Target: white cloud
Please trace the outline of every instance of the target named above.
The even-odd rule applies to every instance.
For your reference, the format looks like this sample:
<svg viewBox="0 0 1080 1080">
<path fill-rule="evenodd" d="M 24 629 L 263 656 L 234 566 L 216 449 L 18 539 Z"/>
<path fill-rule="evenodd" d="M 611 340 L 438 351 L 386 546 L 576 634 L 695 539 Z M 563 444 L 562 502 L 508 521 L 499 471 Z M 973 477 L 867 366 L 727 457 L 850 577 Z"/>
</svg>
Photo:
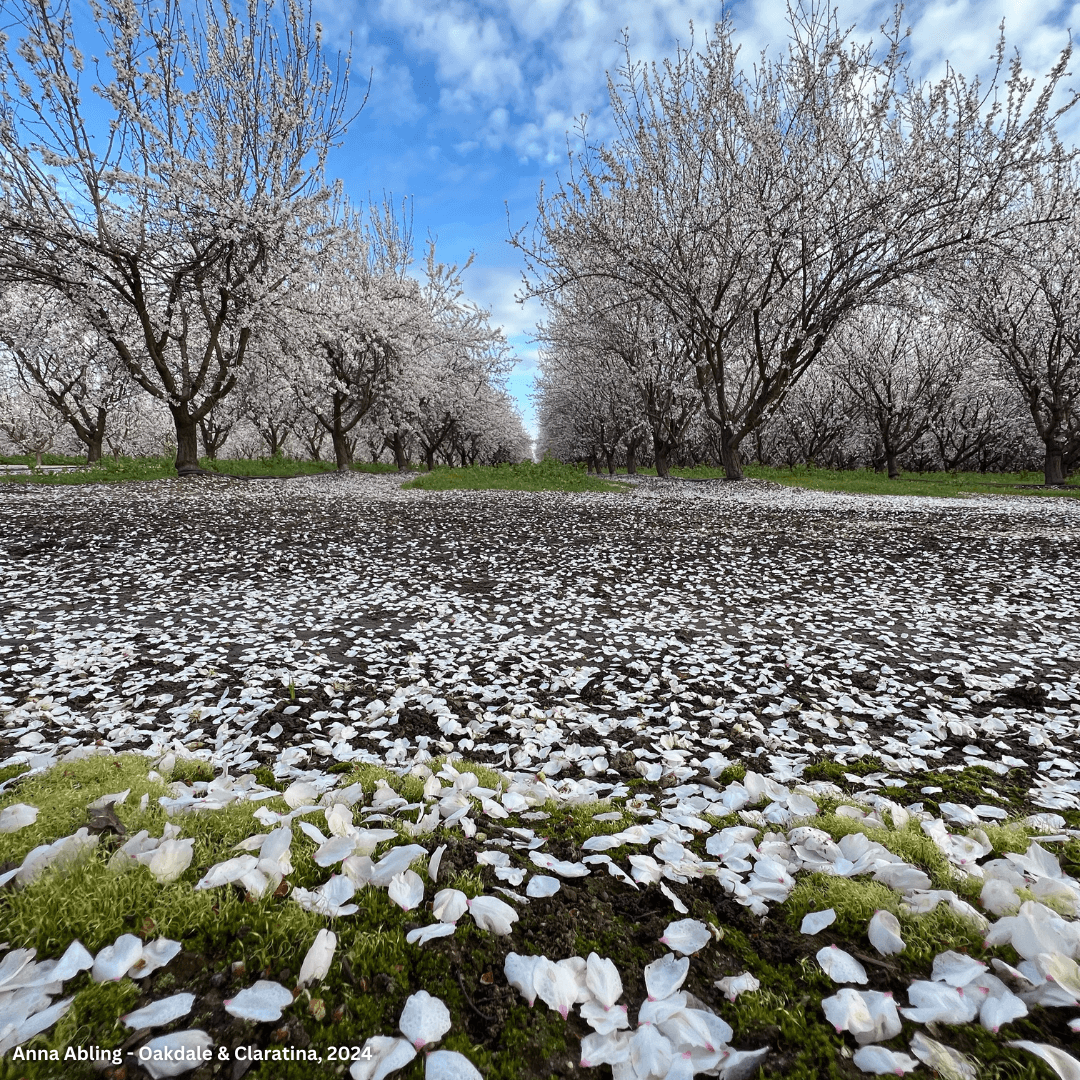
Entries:
<svg viewBox="0 0 1080 1080">
<path fill-rule="evenodd" d="M 469 297 L 481 306 L 491 311 L 491 324 L 501 327 L 506 336 L 518 339 L 523 345 L 526 338 L 534 334 L 536 324 L 542 317 L 542 310 L 538 300 L 532 299 L 520 305 L 515 298 L 522 288 L 521 271 L 512 267 L 474 263 L 467 272 L 466 281 Z"/>
<path fill-rule="evenodd" d="M 606 75 L 622 65 L 621 34 L 627 28 L 635 60 L 655 60 L 671 54 L 677 41 L 689 43 L 691 22 L 700 41 L 723 10 L 713 0 L 631 0 L 615 5 L 594 0 L 383 0 L 363 10 L 380 30 L 400 37 L 404 56 L 373 52 L 363 25 L 364 61 L 378 62 L 402 69 L 386 76 L 389 97 L 401 103 L 402 119 L 418 108 L 403 60 L 434 67 L 442 122 L 469 130 L 466 138 L 455 140 L 462 149 L 512 147 L 520 156 L 550 163 L 564 156 L 566 133 L 581 113 L 592 113 L 595 134 L 608 134 Z M 989 74 L 1000 20 L 1005 15 L 1009 45 L 1019 47 L 1031 72 L 1045 73 L 1068 38 L 1064 28 L 1080 14 L 1080 5 L 1051 8 L 1038 0 L 955 0 L 912 5 L 903 15 L 912 27 L 911 48 L 917 73 L 940 77 L 947 59 L 966 74 Z M 786 0 L 744 0 L 732 9 L 746 64 L 752 64 L 762 49 L 781 50 L 787 41 Z M 841 0 L 840 22 L 856 25 L 860 36 L 871 36 L 892 14 L 890 3 Z M 348 27 L 351 11 L 354 29 L 363 24 L 359 8 L 320 0 L 319 12 L 326 8 L 328 25 L 339 35 Z"/>
<path fill-rule="evenodd" d="M 395 58 L 389 46 L 371 40 L 371 26 L 363 20 L 346 4 L 322 0 L 315 0 L 313 7 L 314 16 L 323 29 L 323 40 L 328 51 L 351 55 L 350 79 L 352 86 L 350 100 L 356 108 L 366 90 L 369 95 L 362 114 L 365 120 L 377 119 L 392 122 L 409 122 L 421 116 L 424 110 L 415 93 L 412 73 L 408 65 Z"/>
</svg>

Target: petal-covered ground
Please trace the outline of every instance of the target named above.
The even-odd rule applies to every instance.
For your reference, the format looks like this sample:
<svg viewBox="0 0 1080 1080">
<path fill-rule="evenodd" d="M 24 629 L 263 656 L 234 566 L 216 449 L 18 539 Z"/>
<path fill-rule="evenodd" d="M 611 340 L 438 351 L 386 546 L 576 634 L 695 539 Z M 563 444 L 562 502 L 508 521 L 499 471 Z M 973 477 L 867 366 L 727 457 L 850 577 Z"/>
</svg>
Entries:
<svg viewBox="0 0 1080 1080">
<path fill-rule="evenodd" d="M 86 1040 L 127 1053 L 125 1076 L 138 1076 L 137 1048 L 165 1040 L 190 1049 L 189 1075 L 339 1076 L 327 1046 L 378 1047 L 348 1067 L 362 1077 L 403 1057 L 396 1076 L 469 1075 L 467 1058 L 486 1076 L 862 1075 L 920 1067 L 997 1069 L 985 1075 L 1067 1075 L 1080 994 L 1080 589 L 1080 508 L 1073 500 L 872 498 L 743 485 L 642 480 L 624 495 L 401 491 L 396 478 L 355 475 L 279 482 L 204 482 L 0 491 L 0 945 L 0 1044 L 21 1075 L 78 1075 L 12 1054 Z M 449 1007 L 450 1033 L 434 1052 L 393 1035 L 404 1005 L 423 990 Z M 677 954 L 686 984 L 654 996 L 645 968 Z M 236 1056 L 238 1046 L 311 1048 L 321 1060 L 273 1062 Z M 97 965 L 57 981 L 46 966 L 79 940 Z M 618 1005 L 584 981 L 588 962 L 625 995 Z M 134 1036 L 117 1018 L 167 1018 Z M 201 1063 L 204 1046 L 226 1049 L 225 1057 Z M 143 1058 L 152 1076 L 176 1064 Z M 176 992 L 196 995 L 181 1017 Z"/>
</svg>

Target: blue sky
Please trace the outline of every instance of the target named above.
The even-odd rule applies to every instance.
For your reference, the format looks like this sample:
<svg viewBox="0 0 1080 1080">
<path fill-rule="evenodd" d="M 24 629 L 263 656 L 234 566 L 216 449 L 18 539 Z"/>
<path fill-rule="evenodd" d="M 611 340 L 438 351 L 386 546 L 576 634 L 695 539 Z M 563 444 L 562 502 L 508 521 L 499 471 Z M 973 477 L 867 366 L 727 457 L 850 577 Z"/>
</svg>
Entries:
<svg viewBox="0 0 1080 1080">
<path fill-rule="evenodd" d="M 657 59 L 672 52 L 676 40 L 688 41 L 690 22 L 705 30 L 719 17 L 721 6 L 701 0 L 622 0 L 504 0 L 490 3 L 454 0 L 314 0 L 329 46 L 347 48 L 352 35 L 354 100 L 358 101 L 371 71 L 371 96 L 329 166 L 355 198 L 391 193 L 414 198 L 416 235 L 437 234 L 441 258 L 462 262 L 474 250 L 477 258 L 466 279 L 471 297 L 490 309 L 522 359 L 509 384 L 531 424 L 530 388 L 536 351 L 527 339 L 541 312 L 536 304 L 520 306 L 513 299 L 520 286 L 521 261 L 506 242 L 510 231 L 532 219 L 539 182 L 554 180 L 565 159 L 566 134 L 581 113 L 591 114 L 590 128 L 602 136 L 607 129 L 606 73 L 619 65 L 621 30 L 628 27 L 636 57 Z M 988 73 L 1002 17 L 1010 47 L 1020 47 L 1027 70 L 1040 74 L 1049 68 L 1068 39 L 1067 26 L 1080 27 L 1080 4 L 1055 6 L 1029 0 L 957 0 L 951 3 L 919 3 L 906 8 L 913 62 L 919 74 L 940 75 L 947 59 L 966 74 Z M 786 33 L 784 0 L 743 0 L 731 7 L 748 64 L 763 47 L 782 45 Z M 891 5 L 844 2 L 839 4 L 841 19 L 870 35 L 890 13 Z"/>
</svg>

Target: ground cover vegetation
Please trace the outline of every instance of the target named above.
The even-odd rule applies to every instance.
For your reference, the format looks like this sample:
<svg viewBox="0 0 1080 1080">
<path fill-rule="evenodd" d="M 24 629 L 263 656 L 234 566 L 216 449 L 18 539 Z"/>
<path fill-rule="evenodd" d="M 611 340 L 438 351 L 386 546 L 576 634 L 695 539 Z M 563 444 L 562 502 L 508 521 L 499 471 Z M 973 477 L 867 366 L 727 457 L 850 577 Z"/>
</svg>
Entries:
<svg viewBox="0 0 1080 1080">
<path fill-rule="evenodd" d="M 912 499 L 640 478 L 624 493 L 403 490 L 396 477 L 354 472 L 298 477 L 270 487 L 195 480 L 59 489 L 5 487 L 0 681 L 0 926 L 30 985 L 38 964 L 87 950 L 61 986 L 27 985 L 36 1009 L 6 1032 L 5 1077 L 100 1076 L 90 1064 L 12 1058 L 16 1046 L 43 1051 L 90 1043 L 127 1056 L 105 1070 L 135 1080 L 140 1047 L 213 1045 L 228 1057 L 191 1068 L 189 1076 L 364 1076 L 370 1059 L 403 1077 L 669 1076 L 679 1060 L 699 1075 L 854 1078 L 878 1067 L 971 1077 L 1068 1077 L 1080 987 L 1070 982 L 1080 923 L 1080 659 L 1072 632 L 1080 602 L 1068 571 L 1078 527 L 1072 500 Z M 422 991 L 444 1003 L 449 1020 L 416 1037 L 408 1012 Z M 373 1058 L 331 1062 L 333 1045 L 367 1047 Z M 284 1048 L 316 1052 L 322 1060 L 272 1060 Z M 241 1045 L 268 1057 L 235 1060 Z"/>
</svg>

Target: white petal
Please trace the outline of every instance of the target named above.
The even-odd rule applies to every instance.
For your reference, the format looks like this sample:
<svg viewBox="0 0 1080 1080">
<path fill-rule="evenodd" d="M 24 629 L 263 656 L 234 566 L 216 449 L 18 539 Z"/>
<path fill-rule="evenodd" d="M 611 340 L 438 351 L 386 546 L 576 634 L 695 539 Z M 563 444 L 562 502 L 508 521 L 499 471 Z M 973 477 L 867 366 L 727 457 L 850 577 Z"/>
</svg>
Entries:
<svg viewBox="0 0 1080 1080">
<path fill-rule="evenodd" d="M 390 1074 L 410 1063 L 416 1057 L 416 1050 L 406 1039 L 377 1035 L 369 1038 L 361 1049 L 361 1056 L 351 1065 L 350 1074 L 353 1080 L 382 1080 Z"/>
<path fill-rule="evenodd" d="M 663 1077 L 667 1075 L 672 1063 L 674 1048 L 669 1040 L 652 1025 L 647 1023 L 638 1027 L 630 1038 L 630 1061 L 639 1077 L 646 1077 L 652 1075 Z"/>
<path fill-rule="evenodd" d="M 670 923 L 666 928 L 664 934 L 659 940 L 673 950 L 684 955 L 691 955 L 699 951 L 711 941 L 712 936 L 707 925 L 698 920 L 684 919 Z"/>
<path fill-rule="evenodd" d="M 5 1055 L 7 1050 L 23 1043 L 49 1028 L 65 1015 L 75 997 L 68 997 L 42 1010 L 35 1012 L 5 1034 L 3 1027 L 0 1027 L 0 1056 Z"/>
<path fill-rule="evenodd" d="M 114 981 L 123 978 L 131 967 L 139 961 L 143 952 L 143 943 L 136 935 L 127 934 L 119 936 L 113 944 L 100 950 L 95 959 L 92 968 L 92 977 L 95 982 Z"/>
<path fill-rule="evenodd" d="M 933 962 L 931 980 L 944 982 L 953 987 L 963 987 L 986 971 L 987 965 L 963 954 L 949 950 L 937 955 Z"/>
<path fill-rule="evenodd" d="M 967 1057 L 944 1045 L 917 1032 L 911 1040 L 910 1048 L 915 1057 L 950 1080 L 976 1080 L 977 1072 Z"/>
<path fill-rule="evenodd" d="M 673 953 L 668 953 L 646 966 L 644 973 L 649 1000 L 660 1000 L 676 993 L 685 979 L 689 969 L 689 957 L 677 959 Z"/>
<path fill-rule="evenodd" d="M 483 895 L 468 901 L 469 912 L 480 928 L 496 934 L 505 936 L 510 934 L 512 925 L 519 917 L 516 911 L 509 905 L 495 897 Z"/>
<path fill-rule="evenodd" d="M 0 963 L 0 993 L 5 989 L 5 984 L 12 983 L 23 969 L 32 962 L 36 953 L 36 949 L 30 948 L 18 948 L 6 953 Z"/>
<path fill-rule="evenodd" d="M 1005 990 L 1005 993 L 991 994 L 984 1000 L 979 1013 L 980 1023 L 988 1030 L 996 1033 L 1002 1025 L 1007 1024 L 1028 1014 L 1028 1006 L 1024 1001 L 1011 991 Z"/>
<path fill-rule="evenodd" d="M 428 874 L 429 878 L 433 883 L 437 882 L 442 858 L 447 848 L 447 844 L 441 844 L 433 853 L 428 864 Z"/>
<path fill-rule="evenodd" d="M 235 997 L 224 1002 L 224 1008 L 229 1014 L 242 1019 L 264 1022 L 271 1022 L 280 1019 L 283 1009 L 293 1002 L 293 994 L 279 983 L 267 980 L 259 980 L 254 985 L 239 992 Z"/>
<path fill-rule="evenodd" d="M 166 884 L 177 880 L 192 862 L 194 840 L 189 838 L 181 840 L 172 839 L 164 841 L 154 849 L 146 865 L 159 884 Z"/>
<path fill-rule="evenodd" d="M 144 978 L 153 972 L 166 965 L 181 952 L 181 944 L 176 941 L 164 938 L 159 938 L 147 944 L 143 949 L 142 954 L 138 959 L 129 969 L 127 973 L 130 978 L 137 979 Z"/>
<path fill-rule="evenodd" d="M 380 888 L 387 888 L 394 877 L 406 870 L 412 862 L 419 858 L 427 855 L 426 849 L 419 845 L 412 844 L 395 846 L 372 866 L 371 883 Z"/>
<path fill-rule="evenodd" d="M 427 1055 L 425 1066 L 425 1080 L 483 1080 L 482 1075 L 469 1060 L 457 1051 L 439 1050 Z"/>
<path fill-rule="evenodd" d="M 1059 953 L 1040 953 L 1035 958 L 1035 965 L 1040 974 L 1046 979 L 1055 983 L 1063 990 L 1080 1002 L 1080 965 L 1070 957 Z"/>
<path fill-rule="evenodd" d="M 421 946 L 430 940 L 453 935 L 456 931 L 456 923 L 448 922 L 436 922 L 410 931 L 406 936 L 407 943 Z"/>
<path fill-rule="evenodd" d="M 537 996 L 551 1009 L 558 1012 L 565 1020 L 570 1009 L 576 1001 L 579 987 L 575 972 L 570 968 L 561 964 L 556 964 L 545 958 L 541 958 L 535 969 L 533 981 Z"/>
<path fill-rule="evenodd" d="M 335 865 L 354 853 L 355 845 L 353 837 L 346 835 L 335 835 L 330 838 L 317 849 L 314 856 L 314 860 L 317 865 L 324 867 Z"/>
<path fill-rule="evenodd" d="M 602 1035 L 630 1027 L 627 1006 L 615 1006 L 606 1009 L 596 1000 L 590 1000 L 581 1004 L 580 1011 L 581 1018 L 598 1034 Z"/>
<path fill-rule="evenodd" d="M 822 1000 L 822 1008 L 828 1020 L 838 1032 L 848 1031 L 855 1035 L 872 1031 L 874 1026 L 874 1021 L 866 1002 L 859 992 L 845 986 L 836 995 Z"/>
<path fill-rule="evenodd" d="M 547 959 L 545 957 L 520 955 L 514 952 L 509 952 L 504 961 L 504 974 L 509 984 L 521 993 L 532 1008 L 536 997 L 536 991 L 534 980 L 538 965 Z"/>
<path fill-rule="evenodd" d="M 865 969 L 853 956 L 835 946 L 826 946 L 817 952 L 816 957 L 823 970 L 837 983 L 851 983 L 866 984 L 868 979 Z"/>
<path fill-rule="evenodd" d="M 595 1067 L 601 1064 L 617 1064 L 628 1061 L 630 1052 L 630 1036 L 627 1032 L 614 1031 L 603 1034 L 597 1033 L 584 1036 L 581 1041 L 581 1066 L 587 1068 Z"/>
<path fill-rule="evenodd" d="M 526 896 L 533 898 L 544 898 L 552 896 L 560 890 L 561 882 L 556 878 L 545 875 L 533 875 L 526 886 Z"/>
<path fill-rule="evenodd" d="M 283 793 L 283 797 L 290 808 L 295 809 L 301 806 L 314 805 L 319 797 L 319 792 L 315 785 L 309 782 L 296 780 Z"/>
<path fill-rule="evenodd" d="M 311 982 L 320 982 L 326 977 L 336 949 L 337 937 L 333 931 L 324 928 L 318 932 L 302 963 L 297 985 L 302 987 Z"/>
<path fill-rule="evenodd" d="M 450 1012 L 441 1000 L 422 990 L 413 994 L 407 999 L 400 1018 L 399 1027 L 403 1034 L 412 1044 L 418 1050 L 430 1043 L 438 1041 L 451 1027 Z"/>
<path fill-rule="evenodd" d="M 436 893 L 433 902 L 433 914 L 440 922 L 455 923 L 468 909 L 468 897 L 462 892 L 455 889 L 444 889 Z"/>
<path fill-rule="evenodd" d="M 1051 1045 L 1025 1040 L 1005 1042 L 1006 1046 L 1024 1049 L 1042 1059 L 1064 1080 L 1080 1080 L 1080 1061 L 1064 1051 Z"/>
<path fill-rule="evenodd" d="M 213 865 L 193 888 L 199 890 L 220 887 L 238 880 L 246 874 L 257 867 L 258 859 L 255 855 L 245 854 Z"/>
<path fill-rule="evenodd" d="M 623 992 L 623 988 L 620 975 L 616 966 L 611 959 L 603 958 L 592 951 L 587 958 L 586 977 L 586 985 L 597 1001 L 606 1009 L 612 1008 Z"/>
<path fill-rule="evenodd" d="M 687 914 L 689 909 L 674 892 L 674 891 L 661 881 L 660 886 L 661 892 L 670 900 L 677 913 L 682 914 Z"/>
<path fill-rule="evenodd" d="M 35 823 L 39 812 L 38 808 L 27 804 L 17 803 L 0 810 L 0 834 L 16 832 Z"/>
<path fill-rule="evenodd" d="M 758 1075 L 763 1058 L 768 1054 L 770 1048 L 766 1046 L 757 1050 L 751 1051 L 744 1051 L 732 1050 L 721 1063 L 718 1075 L 721 1080 L 747 1080 Z"/>
<path fill-rule="evenodd" d="M 870 920 L 867 931 L 870 942 L 881 955 L 893 955 L 902 952 L 905 947 L 901 934 L 901 930 L 899 922 L 895 915 L 886 910 L 877 910 Z"/>
<path fill-rule="evenodd" d="M 193 1029 L 159 1036 L 140 1047 L 141 1055 L 138 1061 L 154 1080 L 181 1075 L 205 1063 L 200 1055 L 213 1048 L 213 1038 L 204 1031 Z M 171 1060 L 163 1056 L 182 1052 L 183 1060 Z M 161 1060 L 154 1060 L 154 1054 L 162 1056 Z"/>
<path fill-rule="evenodd" d="M 393 878 L 389 885 L 388 893 L 390 900 L 406 911 L 411 910 L 423 902 L 424 890 L 423 880 L 413 870 L 406 870 Z"/>
<path fill-rule="evenodd" d="M 299 829 L 317 844 L 321 845 L 327 842 L 327 837 L 311 822 L 301 820 L 297 822 Z"/>
<path fill-rule="evenodd" d="M 540 868 L 550 870 L 562 877 L 569 878 L 582 877 L 590 874 L 589 868 L 581 862 L 571 862 L 557 859 L 550 855 L 536 851 L 531 851 L 529 855 L 531 861 Z"/>
<path fill-rule="evenodd" d="M 754 992 L 760 989 L 760 982 L 754 975 L 748 972 L 744 972 L 737 976 L 730 976 L 716 981 L 714 985 L 723 991 L 727 1000 L 734 1001 L 741 993 Z"/>
<path fill-rule="evenodd" d="M 916 980 L 908 986 L 908 996 L 912 1007 L 901 1010 L 905 1017 L 919 1023 L 939 1022 L 952 1024 L 967 1023 L 976 1018 L 985 995 L 980 996 L 977 987 L 970 987 L 966 990 L 950 986 L 943 982 Z"/>
<path fill-rule="evenodd" d="M 188 1014 L 192 1009 L 196 995 L 189 993 L 178 993 L 120 1017 L 126 1026 L 139 1030 L 166 1025 Z"/>
<path fill-rule="evenodd" d="M 807 935 L 815 935 L 836 921 L 836 914 L 834 909 L 830 908 L 821 911 L 809 913 L 803 918 L 800 927 L 800 933 Z"/>
<path fill-rule="evenodd" d="M 59 982 L 65 982 L 75 976 L 78 972 L 92 968 L 94 958 L 78 940 L 71 943 L 58 962 L 57 966 L 51 974 L 51 980 Z"/>
<path fill-rule="evenodd" d="M 864 1072 L 880 1075 L 889 1074 L 901 1076 L 917 1068 L 920 1063 L 908 1055 L 890 1050 L 884 1047 L 870 1045 L 862 1047 L 855 1052 L 852 1059 L 855 1065 Z"/>
</svg>

